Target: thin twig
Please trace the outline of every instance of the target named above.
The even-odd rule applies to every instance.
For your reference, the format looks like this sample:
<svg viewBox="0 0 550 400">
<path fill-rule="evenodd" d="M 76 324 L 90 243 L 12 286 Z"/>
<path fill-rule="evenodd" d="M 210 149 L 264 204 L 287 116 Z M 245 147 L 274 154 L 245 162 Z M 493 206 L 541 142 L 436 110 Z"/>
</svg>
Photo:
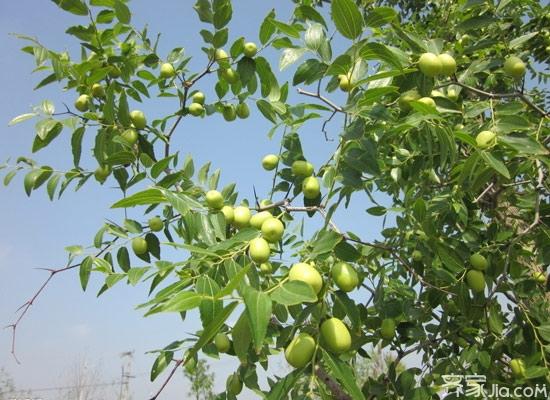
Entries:
<svg viewBox="0 0 550 400">
<path fill-rule="evenodd" d="M 49 272 L 49 276 L 31 298 L 15 311 L 17 312 L 21 312 L 15 322 L 5 327 L 7 329 L 12 329 L 12 337 L 11 354 L 19 365 L 20 363 L 16 355 L 16 332 L 19 325 L 22 320 L 28 312 L 31 307 L 55 275 L 59 273 L 64 272 L 80 267 L 82 263 L 78 263 L 57 269 L 44 269 Z M 120 237 L 116 237 L 99 251 L 95 255 L 95 257 L 99 257 L 109 249 Z"/>
<path fill-rule="evenodd" d="M 185 359 L 182 359 L 178 360 L 173 360 L 176 362 L 175 365 L 159 389 L 149 400 L 156 400 L 168 384 L 174 375 L 177 369 L 183 364 L 184 360 Z"/>
<path fill-rule="evenodd" d="M 524 93 L 519 91 L 515 92 L 507 93 L 494 93 L 485 91 L 465 84 L 455 80 L 453 80 L 442 84 L 437 87 L 440 88 L 452 85 L 456 85 L 461 87 L 469 91 L 477 94 L 491 99 L 514 98 L 518 98 L 522 100 L 528 106 L 539 113 L 544 117 L 549 117 L 550 113 L 541 108 L 532 102 Z"/>
<path fill-rule="evenodd" d="M 334 110 L 334 111 L 342 113 L 347 113 L 339 106 L 338 106 L 334 103 L 319 93 L 314 93 L 306 91 L 300 88 L 296 89 L 300 95 L 301 94 L 307 96 L 316 98 L 320 100 L 326 104 Z"/>
</svg>

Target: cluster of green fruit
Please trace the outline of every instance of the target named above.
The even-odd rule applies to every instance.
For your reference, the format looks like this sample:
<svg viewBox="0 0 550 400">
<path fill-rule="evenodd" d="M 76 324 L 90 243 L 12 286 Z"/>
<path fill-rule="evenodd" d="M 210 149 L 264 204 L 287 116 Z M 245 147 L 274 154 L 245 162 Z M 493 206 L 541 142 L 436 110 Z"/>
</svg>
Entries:
<svg viewBox="0 0 550 400">
<path fill-rule="evenodd" d="M 484 291 L 486 284 L 484 272 L 487 268 L 489 264 L 487 260 L 484 256 L 479 253 L 475 253 L 470 256 L 469 262 L 472 268 L 467 271 L 466 276 L 466 282 L 472 291 L 476 293 L 480 293 Z"/>
<path fill-rule="evenodd" d="M 148 251 L 148 246 L 147 242 L 144 238 L 140 236 L 133 239 L 131 243 L 132 249 L 136 255 L 145 255 Z M 149 229 L 153 232 L 159 232 L 163 230 L 165 225 L 163 220 L 158 216 L 156 216 L 148 220 L 148 225 Z"/>
<path fill-rule="evenodd" d="M 261 231 L 263 237 L 254 238 L 249 242 L 248 251 L 250 258 L 255 262 L 259 264 L 266 263 L 269 259 L 271 252 L 270 243 L 276 243 L 281 240 L 284 233 L 284 225 L 279 218 L 274 217 L 269 211 L 265 210 L 252 215 L 249 208 L 241 205 L 233 208 L 232 206 L 224 205 L 224 199 L 222 194 L 215 190 L 211 190 L 206 193 L 206 204 L 211 209 L 221 211 L 225 218 L 226 223 L 234 226 L 235 228 L 240 229 L 250 226 Z M 263 206 L 267 206 L 267 202 L 263 201 Z"/>
<path fill-rule="evenodd" d="M 302 178 L 302 191 L 306 199 L 315 199 L 319 197 L 320 193 L 320 184 L 318 179 L 314 176 L 314 166 L 310 162 L 303 160 L 297 160 L 292 163 L 291 168 L 292 174 L 297 177 Z M 268 154 L 262 158 L 262 165 L 265 170 L 269 171 L 274 170 L 277 166 L 280 158 L 274 154 Z"/>
</svg>

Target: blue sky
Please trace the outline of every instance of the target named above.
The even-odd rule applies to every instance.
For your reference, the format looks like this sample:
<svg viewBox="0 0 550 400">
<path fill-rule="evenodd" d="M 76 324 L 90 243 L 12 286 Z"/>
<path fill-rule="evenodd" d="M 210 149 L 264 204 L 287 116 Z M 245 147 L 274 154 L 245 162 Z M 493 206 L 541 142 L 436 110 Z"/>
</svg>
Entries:
<svg viewBox="0 0 550 400">
<path fill-rule="evenodd" d="M 132 388 L 136 400 L 144 399 L 159 385 L 147 381 L 152 358 L 146 351 L 161 347 L 198 328 L 192 320 L 183 325 L 177 316 L 155 316 L 144 319 L 133 307 L 146 299 L 146 287 L 131 288 L 121 284 L 98 299 L 94 296 L 100 284 L 94 281 L 89 292 L 82 293 L 77 275 L 68 273 L 57 276 L 20 326 L 18 337 L 18 355 L 23 365 L 17 365 L 9 355 L 11 335 L 8 330 L 0 332 L 0 366 L 6 367 L 21 389 L 63 385 L 67 383 L 65 375 L 77 358 L 86 357 L 93 363 L 101 362 L 104 382 L 118 379 L 121 365 L 118 353 L 135 349 Z M 120 196 L 117 191 L 91 183 L 78 192 L 67 191 L 60 201 L 50 202 L 42 189 L 28 199 L 23 190 L 21 179 L 15 179 L 9 187 L 0 189 L 0 218 L 4 227 L 0 233 L 0 325 L 6 325 L 14 319 L 14 312 L 42 282 L 46 275 L 34 267 L 61 267 L 66 260 L 63 248 L 69 244 L 89 244 L 105 217 L 121 221 L 123 214 L 108 209 Z M 6 123 L 15 116 L 24 113 L 44 99 L 50 99 L 61 110 L 63 101 L 72 104 L 75 93 L 62 93 L 55 84 L 34 93 L 33 88 L 44 75 L 30 73 L 34 65 L 33 59 L 19 50 L 23 43 L 8 34 L 14 32 L 38 37 L 46 46 L 59 50 L 68 49 L 77 58 L 77 40 L 64 34 L 65 27 L 87 21 L 61 11 L 50 1 L 20 0 L 16 2 L 0 2 L 0 122 L 4 126 L 0 134 L 0 162 L 22 155 L 30 156 L 42 164 L 51 165 L 62 171 L 71 167 L 71 159 L 68 135 L 61 135 L 50 148 L 31 156 L 30 150 L 33 136 L 33 123 L 29 122 L 8 128 Z M 238 181 L 240 194 L 252 200 L 252 184 L 261 193 L 267 194 L 272 176 L 261 169 L 260 160 L 265 153 L 277 152 L 280 135 L 271 140 L 266 136 L 271 126 L 252 105 L 252 118 L 227 124 L 219 115 L 204 119 L 186 119 L 176 133 L 173 148 L 179 149 L 182 155 L 192 154 L 197 167 L 212 159 L 214 167 L 222 168 L 222 184 Z M 189 65 L 198 72 L 205 64 L 199 32 L 203 27 L 192 8 L 193 1 L 163 0 L 154 9 L 148 0 L 131 1 L 134 23 L 138 28 L 148 24 L 151 34 L 162 31 L 160 53 L 166 56 L 171 48 L 183 46 L 187 54 L 198 55 Z M 258 43 L 257 32 L 261 21 L 274 5 L 281 20 L 287 20 L 292 8 L 291 1 L 272 2 L 249 0 L 234 1 L 234 19 L 230 25 L 230 43 L 240 36 Z M 321 122 L 312 122 L 300 130 L 305 154 L 315 165 L 320 165 L 334 149 L 336 142 L 326 142 L 320 129 Z M 380 224 L 364 217 L 358 227 L 356 217 L 372 204 L 359 200 L 351 211 L 337 213 L 338 225 L 345 230 L 352 229 L 367 239 L 373 237 Z M 176 109 L 175 99 L 160 99 L 139 106 L 151 119 Z M 223 359 L 210 364 L 217 375 L 216 387 L 220 390 L 227 374 L 237 366 L 232 360 Z M 186 388 L 179 375 L 166 391 L 164 398 L 180 398 Z M 210 98 L 214 97 L 212 79 L 197 86 Z M 329 126 L 330 135 L 336 138 L 343 123 L 335 118 Z M 281 360 L 274 360 L 274 371 L 284 371 L 286 367 Z M 267 55 L 277 70 L 278 56 L 271 50 Z M 141 210 L 130 210 L 130 218 L 142 219 Z M 295 69 L 290 68 L 279 77 L 288 79 Z M 86 169 L 95 169 L 94 163 L 85 157 Z M 337 94 L 332 97 L 341 102 L 344 96 Z M 51 393 L 37 393 L 47 400 Z M 249 393 L 241 398 L 256 398 Z"/>
</svg>

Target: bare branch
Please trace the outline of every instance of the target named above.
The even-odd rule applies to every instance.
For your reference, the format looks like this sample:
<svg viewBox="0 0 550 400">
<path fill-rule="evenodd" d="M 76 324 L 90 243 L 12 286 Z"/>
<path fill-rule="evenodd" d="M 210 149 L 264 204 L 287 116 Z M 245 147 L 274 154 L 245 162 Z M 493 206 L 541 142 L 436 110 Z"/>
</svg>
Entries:
<svg viewBox="0 0 550 400">
<path fill-rule="evenodd" d="M 59 273 L 68 271 L 80 267 L 82 263 L 78 263 L 57 269 L 44 268 L 49 272 L 49 276 L 31 298 L 15 311 L 20 313 L 15 322 L 5 327 L 7 329 L 12 329 L 12 337 L 11 354 L 19 365 L 20 363 L 16 354 L 16 334 L 18 326 L 27 313 L 55 275 Z M 99 257 L 109 249 L 120 237 L 115 237 L 114 239 L 96 253 L 94 257 Z"/>
<path fill-rule="evenodd" d="M 334 103 L 319 93 L 314 93 L 306 91 L 300 88 L 296 89 L 300 95 L 301 94 L 307 96 L 316 98 L 320 100 L 326 104 L 330 107 L 336 112 L 347 113 L 339 106 L 338 106 Z"/>
</svg>

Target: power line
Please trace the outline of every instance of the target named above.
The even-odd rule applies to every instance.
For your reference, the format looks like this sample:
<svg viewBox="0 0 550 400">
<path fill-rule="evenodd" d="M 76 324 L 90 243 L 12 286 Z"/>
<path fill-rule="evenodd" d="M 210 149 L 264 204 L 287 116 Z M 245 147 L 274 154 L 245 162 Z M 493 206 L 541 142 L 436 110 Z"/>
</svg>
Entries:
<svg viewBox="0 0 550 400">
<path fill-rule="evenodd" d="M 17 390 L 6 392 L 6 394 L 18 393 L 33 392 L 40 392 L 60 390 L 69 390 L 86 387 L 104 387 L 120 385 L 122 381 L 114 381 L 116 382 L 107 383 L 85 384 L 84 385 L 62 386 L 56 387 L 36 388 L 32 388 L 21 390 Z"/>
</svg>

